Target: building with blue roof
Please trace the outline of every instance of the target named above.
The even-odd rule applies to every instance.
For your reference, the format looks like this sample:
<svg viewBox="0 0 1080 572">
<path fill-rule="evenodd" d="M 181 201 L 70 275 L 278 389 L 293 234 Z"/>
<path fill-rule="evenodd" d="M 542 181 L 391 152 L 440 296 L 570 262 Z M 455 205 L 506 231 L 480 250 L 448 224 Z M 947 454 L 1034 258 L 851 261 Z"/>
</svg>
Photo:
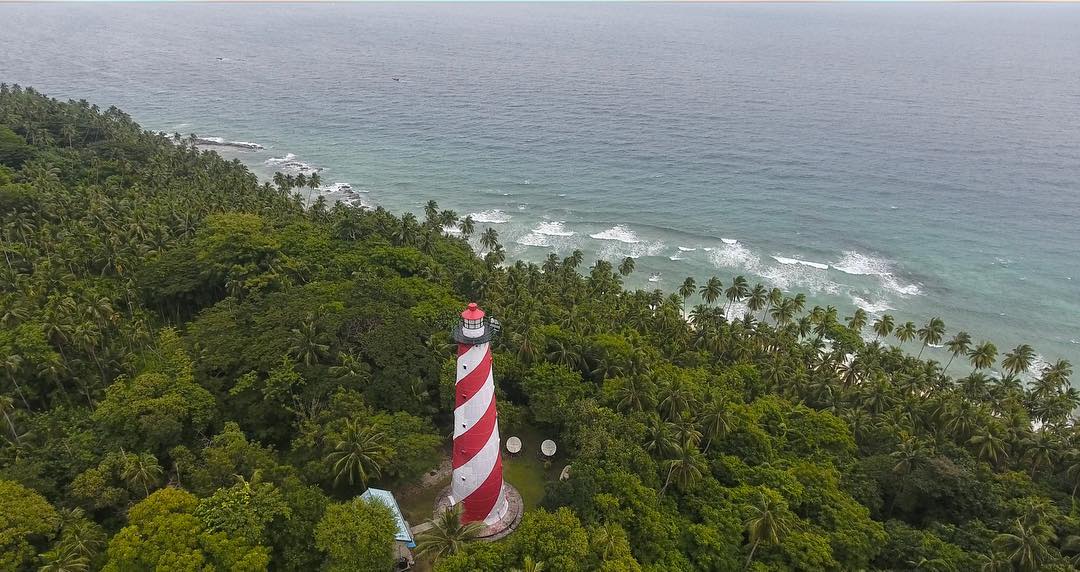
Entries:
<svg viewBox="0 0 1080 572">
<path fill-rule="evenodd" d="M 397 525 L 397 532 L 395 539 L 410 549 L 415 548 L 416 544 L 410 531 L 410 527 L 403 515 L 392 493 L 387 490 L 372 488 L 368 488 L 359 498 L 369 502 L 373 500 L 380 502 L 389 508 L 393 514 Z"/>
</svg>

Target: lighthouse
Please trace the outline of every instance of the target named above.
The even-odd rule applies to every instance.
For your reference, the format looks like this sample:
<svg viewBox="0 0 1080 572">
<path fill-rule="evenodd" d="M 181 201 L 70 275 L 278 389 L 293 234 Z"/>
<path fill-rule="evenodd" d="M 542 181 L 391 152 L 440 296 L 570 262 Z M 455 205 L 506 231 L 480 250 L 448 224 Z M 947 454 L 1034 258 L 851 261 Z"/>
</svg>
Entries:
<svg viewBox="0 0 1080 572">
<path fill-rule="evenodd" d="M 464 522 L 481 521 L 489 527 L 495 527 L 506 518 L 509 507 L 502 474 L 502 464 L 490 341 L 498 323 L 490 319 L 485 319 L 485 314 L 476 303 L 470 303 L 461 315 L 461 320 L 453 333 L 457 348 L 451 492 L 448 500 L 450 504 L 462 503 L 464 508 L 462 518 Z"/>
</svg>

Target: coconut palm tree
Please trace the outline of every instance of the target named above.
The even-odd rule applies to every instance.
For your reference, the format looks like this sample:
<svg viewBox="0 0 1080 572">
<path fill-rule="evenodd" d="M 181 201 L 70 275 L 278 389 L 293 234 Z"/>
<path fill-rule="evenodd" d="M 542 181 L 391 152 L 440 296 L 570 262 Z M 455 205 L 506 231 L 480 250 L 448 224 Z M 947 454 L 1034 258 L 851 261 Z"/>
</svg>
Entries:
<svg viewBox="0 0 1080 572">
<path fill-rule="evenodd" d="M 702 477 L 702 461 L 699 454 L 694 446 L 688 444 L 688 446 L 675 446 L 675 457 L 665 461 L 664 465 L 667 470 L 667 476 L 664 484 L 658 494 L 663 495 L 673 482 L 679 489 L 683 490 Z"/>
<path fill-rule="evenodd" d="M 970 349 L 972 342 L 971 336 L 965 331 L 961 330 L 956 333 L 951 339 L 946 342 L 946 349 L 951 353 L 951 357 L 945 367 L 946 372 L 954 359 L 961 354 L 967 355 Z"/>
<path fill-rule="evenodd" d="M 706 401 L 699 414 L 699 422 L 701 425 L 703 434 L 707 439 L 703 451 L 707 452 L 714 438 L 722 437 L 730 431 L 732 424 L 729 415 L 727 403 L 721 399 L 715 398 Z"/>
<path fill-rule="evenodd" d="M 481 234 L 480 243 L 483 248 L 490 252 L 495 250 L 498 245 L 498 233 L 496 229 L 489 227 Z"/>
<path fill-rule="evenodd" d="M 624 276 L 628 276 L 634 271 L 635 267 L 635 261 L 632 257 L 626 256 L 621 262 L 618 267 L 618 271 L 620 275 Z"/>
<path fill-rule="evenodd" d="M 849 328 L 856 332 L 861 332 L 868 320 L 868 314 L 863 308 L 856 308 L 852 316 L 847 319 L 847 324 Z"/>
<path fill-rule="evenodd" d="M 725 290 L 724 295 L 728 300 L 728 304 L 725 310 L 725 315 L 732 305 L 749 295 L 750 289 L 747 281 L 744 276 L 740 275 L 734 278 L 730 286 Z"/>
<path fill-rule="evenodd" d="M 906 477 L 911 474 L 914 470 L 925 458 L 927 454 L 927 450 L 923 443 L 914 437 L 906 437 L 899 445 L 897 450 L 889 455 L 896 461 L 892 468 L 892 472 L 900 477 L 901 481 L 900 490 L 894 495 L 889 508 L 890 515 L 897 497 L 902 494 L 906 487 L 907 483 Z"/>
<path fill-rule="evenodd" d="M 7 395 L 0 395 L 0 412 L 3 416 L 16 445 L 22 444 L 20 443 L 21 436 L 17 430 L 11 415 L 15 409 L 14 405 L 15 403 L 13 398 Z"/>
<path fill-rule="evenodd" d="M 750 312 L 756 312 L 765 308 L 768 302 L 768 293 L 764 287 L 760 283 L 756 283 L 751 289 L 747 298 L 747 306 Z M 765 319 L 763 314 L 761 319 Z"/>
<path fill-rule="evenodd" d="M 1001 534 L 994 538 L 992 544 L 995 550 L 1002 552 L 1018 572 L 1034 572 L 1041 569 L 1044 562 L 1050 558 L 1049 549 L 1052 543 L 1057 537 L 1052 527 L 1038 519 L 1033 520 L 1017 518 L 1011 532 Z"/>
<path fill-rule="evenodd" d="M 994 364 L 997 354 L 996 346 L 991 342 L 987 341 L 983 341 L 969 351 L 968 355 L 969 361 L 973 367 L 973 372 L 983 369 L 989 368 Z"/>
<path fill-rule="evenodd" d="M 163 472 L 155 456 L 150 453 L 143 453 L 138 455 L 131 454 L 125 456 L 124 466 L 121 472 L 121 478 L 131 486 L 141 486 L 144 490 L 144 497 L 149 496 L 149 488 L 156 486 L 159 482 Z"/>
<path fill-rule="evenodd" d="M 760 544 L 773 545 L 778 544 L 786 534 L 790 527 L 784 515 L 784 509 L 781 502 L 761 492 L 758 499 L 747 508 L 751 516 L 744 522 L 747 536 L 751 548 L 746 563 L 746 569 L 750 568 L 757 548 Z"/>
<path fill-rule="evenodd" d="M 996 425 L 983 425 L 967 442 L 975 448 L 976 455 L 981 459 L 990 463 L 996 467 L 1000 465 L 1000 462 L 1008 457 L 1006 444 L 1004 438 L 1000 436 L 1000 427 Z"/>
<path fill-rule="evenodd" d="M 936 345 L 940 343 L 945 331 L 945 325 L 944 321 L 937 317 L 933 317 L 922 327 L 918 329 L 917 336 L 923 344 L 916 359 L 920 359 L 923 352 L 928 345 Z"/>
<path fill-rule="evenodd" d="M 454 554 L 463 548 L 467 543 L 476 539 L 484 528 L 483 522 L 462 523 L 461 519 L 463 512 L 463 504 L 459 503 L 438 514 L 433 521 L 433 527 L 419 537 L 416 552 L 418 556 L 429 557 L 433 563 L 443 557 Z"/>
<path fill-rule="evenodd" d="M 438 224 L 438 216 L 439 210 L 438 203 L 433 200 L 428 200 L 424 207 L 425 223 L 430 226 Z"/>
<path fill-rule="evenodd" d="M 319 362 L 329 349 L 330 336 L 322 332 L 317 319 L 313 316 L 309 316 L 302 321 L 299 327 L 292 330 L 290 353 L 306 365 L 310 366 Z"/>
<path fill-rule="evenodd" d="M 693 277 L 687 277 L 683 282 L 678 291 L 680 296 L 685 300 L 695 293 L 696 289 L 696 283 Z"/>
<path fill-rule="evenodd" d="M 344 428 L 332 451 L 326 457 L 327 461 L 333 463 L 333 468 L 336 474 L 334 482 L 335 486 L 345 479 L 351 487 L 358 481 L 365 489 L 369 479 L 381 476 L 381 465 L 385 462 L 388 452 L 385 435 L 372 427 L 362 427 L 358 420 L 351 418 L 345 420 Z"/>
<path fill-rule="evenodd" d="M 908 321 L 896 329 L 894 333 L 895 337 L 900 341 L 900 348 L 905 343 L 915 338 L 917 334 L 917 330 L 914 322 Z"/>
<path fill-rule="evenodd" d="M 577 269 L 582 263 L 584 258 L 583 252 L 579 249 L 575 249 L 571 254 L 564 262 L 565 267 L 571 270 Z"/>
<path fill-rule="evenodd" d="M 1022 445 L 1024 449 L 1023 458 L 1028 459 L 1031 463 L 1031 477 L 1034 478 L 1036 472 L 1040 466 L 1052 466 L 1059 450 L 1059 446 L 1055 437 L 1044 428 L 1032 434 Z"/>
<path fill-rule="evenodd" d="M 712 305 L 722 294 L 723 289 L 721 281 L 717 277 L 713 276 L 708 279 L 707 283 L 701 286 L 700 293 L 704 302 L 708 305 Z"/>
<path fill-rule="evenodd" d="M 1061 359 L 1052 364 L 1045 367 L 1041 373 L 1040 380 L 1046 387 L 1069 387 L 1069 379 L 1072 374 L 1072 364 L 1067 360 Z"/>
<path fill-rule="evenodd" d="M 1012 375 L 1019 375 L 1028 371 L 1034 362 L 1036 355 L 1034 350 L 1029 344 L 1021 344 L 1011 351 L 1006 353 L 1002 361 L 1002 368 L 1008 373 Z"/>
<path fill-rule="evenodd" d="M 876 335 L 876 339 L 886 338 L 891 334 L 894 328 L 894 317 L 888 314 L 883 314 L 872 324 L 872 328 Z"/>
<path fill-rule="evenodd" d="M 532 557 L 528 555 L 524 557 L 522 568 L 516 568 L 512 569 L 512 572 L 542 572 L 546 569 L 543 561 L 534 561 Z"/>
<path fill-rule="evenodd" d="M 471 215 L 467 215 L 462 219 L 460 223 L 459 228 L 463 237 L 468 240 L 475 231 L 475 221 Z"/>
</svg>

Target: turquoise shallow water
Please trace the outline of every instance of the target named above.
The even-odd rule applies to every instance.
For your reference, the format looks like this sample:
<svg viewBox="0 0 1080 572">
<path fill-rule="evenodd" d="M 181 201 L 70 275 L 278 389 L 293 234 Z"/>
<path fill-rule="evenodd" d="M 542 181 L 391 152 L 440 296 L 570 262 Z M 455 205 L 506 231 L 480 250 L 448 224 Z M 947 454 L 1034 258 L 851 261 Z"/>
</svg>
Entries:
<svg viewBox="0 0 1080 572">
<path fill-rule="evenodd" d="M 1028 341 L 1046 358 L 1080 362 L 1080 55 L 1080 5 L 839 4 L 785 5 L 530 4 L 290 5 L 6 5 L 0 5 L 0 80 L 34 86 L 52 95 L 120 106 L 148 128 L 258 142 L 264 151 L 222 150 L 269 176 L 286 156 L 320 169 L 325 181 L 350 183 L 360 193 L 329 196 L 418 211 L 428 198 L 497 227 L 511 256 L 534 260 L 580 247 L 591 258 L 639 257 L 631 285 L 675 289 L 684 276 L 741 275 L 837 305 L 845 315 L 857 305 L 920 322 L 933 314 L 1005 349 Z"/>
</svg>

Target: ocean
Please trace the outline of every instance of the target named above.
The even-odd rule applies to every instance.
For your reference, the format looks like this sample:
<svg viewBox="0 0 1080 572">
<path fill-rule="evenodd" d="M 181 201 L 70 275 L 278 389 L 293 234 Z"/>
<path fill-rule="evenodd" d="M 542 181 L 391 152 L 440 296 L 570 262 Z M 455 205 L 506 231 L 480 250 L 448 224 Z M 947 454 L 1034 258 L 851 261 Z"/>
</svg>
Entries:
<svg viewBox="0 0 1080 572">
<path fill-rule="evenodd" d="M 327 198 L 418 212 L 429 198 L 498 231 L 510 257 L 535 261 L 581 248 L 587 260 L 637 258 L 628 286 L 676 290 L 685 276 L 731 278 L 737 275 L 839 307 L 841 317 L 859 307 L 922 324 L 931 316 L 997 344 L 1001 352 L 1026 341 L 1046 360 L 1080 358 L 1080 4 L 305 4 L 197 4 L 0 4 L 0 81 L 30 86 L 58 98 L 119 106 L 147 129 L 258 143 L 265 150 L 218 149 L 268 178 L 277 169 L 319 168 L 325 183 L 348 183 L 353 192 L 326 189 Z M 943 349 L 926 353 L 945 361 Z"/>
</svg>

